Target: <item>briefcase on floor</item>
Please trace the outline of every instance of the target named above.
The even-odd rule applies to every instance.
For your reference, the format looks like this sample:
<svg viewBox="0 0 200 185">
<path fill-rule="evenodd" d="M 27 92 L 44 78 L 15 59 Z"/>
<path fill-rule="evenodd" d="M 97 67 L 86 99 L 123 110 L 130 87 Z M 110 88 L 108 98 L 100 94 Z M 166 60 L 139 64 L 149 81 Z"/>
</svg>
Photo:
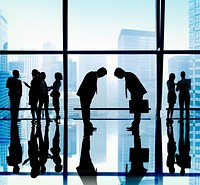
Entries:
<svg viewBox="0 0 200 185">
<path fill-rule="evenodd" d="M 140 112 L 141 113 L 149 113 L 149 105 L 148 100 L 144 99 L 146 100 L 137 101 L 133 100 L 129 100 L 129 112 L 132 113 Z"/>
</svg>

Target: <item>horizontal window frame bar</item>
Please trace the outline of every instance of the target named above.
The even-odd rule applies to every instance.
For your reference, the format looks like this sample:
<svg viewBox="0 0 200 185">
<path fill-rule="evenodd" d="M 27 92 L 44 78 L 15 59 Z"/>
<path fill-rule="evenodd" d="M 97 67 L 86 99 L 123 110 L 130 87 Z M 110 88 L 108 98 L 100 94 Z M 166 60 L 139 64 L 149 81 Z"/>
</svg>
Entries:
<svg viewBox="0 0 200 185">
<path fill-rule="evenodd" d="M 115 120 L 120 120 L 118 121 L 125 120 L 133 120 L 133 118 L 90 118 L 90 120 L 108 120 L 108 121 L 112 120 L 110 121 Z M 150 118 L 142 118 L 139 120 L 148 120 L 148 121 L 152 119 Z M 82 120 L 82 118 L 73 118 L 73 120 Z"/>
<path fill-rule="evenodd" d="M 152 54 L 156 55 L 161 54 L 185 54 L 183 55 L 192 54 L 200 54 L 200 50 L 162 50 L 164 51 L 156 50 L 66 50 L 68 51 L 60 50 L 0 50 L 0 54 L 11 55 L 21 55 L 26 54 L 33 55 L 37 54 L 40 55 L 44 54 L 45 55 L 61 55 L 65 54 L 72 55 L 84 55 L 91 54 L 89 55 L 108 54 L 115 54 L 119 55 L 126 54 L 128 55 L 133 54 Z"/>
</svg>

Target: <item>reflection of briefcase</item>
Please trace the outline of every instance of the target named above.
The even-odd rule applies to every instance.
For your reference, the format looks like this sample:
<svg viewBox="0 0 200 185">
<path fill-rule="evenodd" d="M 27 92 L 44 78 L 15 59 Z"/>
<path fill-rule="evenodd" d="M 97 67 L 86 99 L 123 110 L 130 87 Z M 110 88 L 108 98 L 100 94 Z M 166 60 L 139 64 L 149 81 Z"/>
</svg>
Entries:
<svg viewBox="0 0 200 185">
<path fill-rule="evenodd" d="M 149 113 L 149 105 L 148 100 L 134 101 L 136 100 L 129 100 L 129 112 L 132 113 L 138 112 L 143 113 Z"/>
<path fill-rule="evenodd" d="M 130 162 L 139 161 L 145 162 L 149 162 L 149 148 L 138 148 L 140 149 L 134 148 L 130 148 L 130 159 L 129 157 Z"/>
</svg>

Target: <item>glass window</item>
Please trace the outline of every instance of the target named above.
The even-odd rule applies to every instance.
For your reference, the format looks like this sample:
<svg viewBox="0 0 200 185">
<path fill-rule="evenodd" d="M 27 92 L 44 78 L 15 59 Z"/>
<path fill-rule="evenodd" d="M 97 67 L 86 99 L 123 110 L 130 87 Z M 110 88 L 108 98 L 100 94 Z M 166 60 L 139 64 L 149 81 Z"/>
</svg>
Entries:
<svg viewBox="0 0 200 185">
<path fill-rule="evenodd" d="M 105 0 L 101 1 L 92 1 L 88 0 L 84 2 L 80 0 L 68 0 L 69 6 L 69 28 L 68 37 L 69 39 L 68 46 L 70 50 L 96 50 L 131 49 L 151 49 L 147 46 L 149 45 L 141 44 L 140 47 L 134 46 L 138 39 L 142 43 L 142 40 L 146 40 L 146 37 L 149 36 L 149 40 L 151 40 L 154 50 L 155 48 L 155 29 L 155 0 L 143 1 L 138 0 L 130 1 L 129 0 L 123 1 L 109 1 L 109 2 Z M 128 48 L 118 47 L 119 39 L 129 40 L 129 46 L 127 45 Z M 144 14 L 144 12 L 148 12 L 148 14 Z M 134 37 L 132 32 L 136 35 Z"/>
<path fill-rule="evenodd" d="M 1 39 L 7 37 L 7 44 L 8 42 L 7 48 L 11 50 L 60 50 L 62 47 L 62 0 L 55 1 L 51 0 L 52 1 L 43 0 L 45 1 L 32 1 L 20 0 L 17 2 L 13 2 L 12 0 L 4 1 L 1 0 L 0 5 L 1 3 L 1 9 L 0 14 L 1 19 L 0 23 L 1 27 Z"/>
</svg>

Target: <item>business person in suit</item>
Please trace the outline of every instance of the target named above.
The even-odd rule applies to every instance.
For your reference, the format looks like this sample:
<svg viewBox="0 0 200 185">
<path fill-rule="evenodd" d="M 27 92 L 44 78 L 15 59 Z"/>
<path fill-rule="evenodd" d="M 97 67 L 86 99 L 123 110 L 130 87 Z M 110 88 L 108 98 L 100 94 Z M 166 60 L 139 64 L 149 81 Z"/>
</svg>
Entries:
<svg viewBox="0 0 200 185">
<path fill-rule="evenodd" d="M 14 70 L 12 71 L 13 77 L 9 77 L 7 80 L 6 86 L 9 90 L 8 95 L 10 99 L 10 105 L 11 121 L 13 122 L 17 122 L 18 115 L 20 102 L 22 94 L 22 85 L 21 80 L 18 79 L 20 75 L 19 71 L 18 70 Z"/>
<path fill-rule="evenodd" d="M 177 82 L 176 92 L 177 91 L 179 91 L 179 98 L 180 114 L 180 119 L 184 119 L 183 118 L 184 111 L 183 110 L 185 105 L 186 113 L 186 118 L 188 121 L 189 117 L 189 113 L 190 99 L 190 94 L 189 90 L 191 89 L 191 80 L 185 78 L 186 74 L 183 70 L 180 74 L 181 78 L 181 80 Z"/>
<path fill-rule="evenodd" d="M 90 121 L 90 106 L 95 93 L 97 93 L 97 79 L 102 77 L 106 75 L 107 73 L 107 71 L 103 66 L 96 71 L 91 71 L 86 74 L 77 92 L 77 94 L 80 98 L 80 102 L 82 110 L 82 117 L 84 125 L 84 129 L 89 129 L 93 130 L 95 129 Z"/>
<path fill-rule="evenodd" d="M 127 97 L 127 89 L 128 89 L 131 95 L 131 100 L 139 105 L 139 104 L 143 99 L 144 94 L 148 93 L 147 92 L 145 88 L 142 84 L 138 78 L 134 73 L 130 72 L 126 72 L 121 68 L 116 68 L 114 74 L 117 78 L 121 79 L 125 78 L 125 86 L 126 86 L 125 90 L 126 94 L 126 99 Z M 129 131 L 137 129 L 136 130 L 140 129 L 139 128 L 139 125 L 141 116 L 141 110 L 134 112 L 134 120 L 131 127 L 127 127 L 128 132 Z"/>
</svg>

